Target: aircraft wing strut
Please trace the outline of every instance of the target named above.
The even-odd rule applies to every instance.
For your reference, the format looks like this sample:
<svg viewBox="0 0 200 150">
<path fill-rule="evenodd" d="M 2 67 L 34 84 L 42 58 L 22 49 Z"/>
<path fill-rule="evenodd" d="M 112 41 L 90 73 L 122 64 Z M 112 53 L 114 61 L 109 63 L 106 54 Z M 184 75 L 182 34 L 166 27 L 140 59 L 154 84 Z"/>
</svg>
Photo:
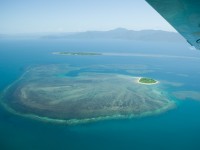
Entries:
<svg viewBox="0 0 200 150">
<path fill-rule="evenodd" d="M 155 10 L 173 26 L 191 45 L 200 50 L 200 0 L 146 0 Z"/>
</svg>

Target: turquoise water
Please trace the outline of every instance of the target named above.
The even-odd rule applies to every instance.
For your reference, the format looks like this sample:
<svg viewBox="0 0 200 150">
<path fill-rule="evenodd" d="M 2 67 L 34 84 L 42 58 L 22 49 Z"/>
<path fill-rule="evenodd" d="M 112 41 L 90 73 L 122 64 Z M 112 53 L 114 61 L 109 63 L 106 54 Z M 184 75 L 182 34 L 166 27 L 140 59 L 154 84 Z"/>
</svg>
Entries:
<svg viewBox="0 0 200 150">
<path fill-rule="evenodd" d="M 188 99 L 186 100 L 177 100 L 177 107 L 167 112 L 154 116 L 134 119 L 112 120 L 73 126 L 68 126 L 59 124 L 47 123 L 17 116 L 8 112 L 2 107 L 0 107 L 0 150 L 14 149 L 27 150 L 45 149 L 52 150 L 57 149 L 61 150 L 68 149 L 85 149 L 89 150 L 116 149 L 121 149 L 147 150 L 151 149 L 156 150 L 179 150 L 200 150 L 200 101 L 196 100 Z M 171 94 L 175 91 L 195 91 L 200 92 L 200 52 L 196 51 L 190 50 L 188 45 L 184 43 L 148 43 L 133 41 L 111 40 L 93 40 L 89 41 L 85 40 L 80 41 L 76 40 L 19 40 L 0 40 L 0 88 L 1 92 L 9 85 L 21 76 L 28 66 L 51 64 L 68 64 L 76 66 L 103 65 L 138 65 L 145 66 L 145 69 L 154 71 L 143 74 L 132 73 L 133 76 L 146 76 L 154 78 L 160 81 L 174 83 L 181 83 L 181 86 L 166 86 L 166 91 Z M 51 53 L 57 51 L 73 51 L 129 53 L 157 54 L 166 55 L 177 55 L 186 56 L 190 58 L 153 57 L 117 56 L 66 56 L 52 55 Z M 128 73 L 118 70 L 112 70 L 116 73 L 128 74 Z M 76 75 L 76 72 L 70 75 Z"/>
</svg>

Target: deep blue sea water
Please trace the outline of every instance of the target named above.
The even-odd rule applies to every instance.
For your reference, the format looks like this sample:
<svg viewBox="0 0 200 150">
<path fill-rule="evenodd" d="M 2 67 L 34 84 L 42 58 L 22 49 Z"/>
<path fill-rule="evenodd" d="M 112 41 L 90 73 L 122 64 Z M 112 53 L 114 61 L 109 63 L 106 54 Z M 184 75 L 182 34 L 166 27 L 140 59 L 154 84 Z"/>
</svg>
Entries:
<svg viewBox="0 0 200 150">
<path fill-rule="evenodd" d="M 84 150 L 103 150 L 112 149 L 119 150 L 123 149 L 144 150 L 200 150 L 200 101 L 196 100 L 188 99 L 186 100 L 178 100 L 177 107 L 167 112 L 155 116 L 133 119 L 111 120 L 73 126 L 49 123 L 33 120 L 12 114 L 8 112 L 2 107 L 0 107 L 0 150 L 14 150 L 18 149 L 23 150 Z M 191 50 L 189 45 L 185 43 L 149 42 L 122 40 L 58 40 L 36 39 L 0 39 L 0 90 L 1 92 L 9 85 L 21 76 L 28 66 L 51 64 L 68 64 L 76 66 L 103 65 L 145 65 L 150 70 L 155 71 L 144 74 L 132 74 L 136 76 L 146 76 L 154 78 L 161 81 L 167 81 L 171 83 L 180 83 L 184 85 L 180 86 L 170 86 L 166 87 L 167 92 L 171 93 L 175 91 L 195 91 L 200 92 L 200 51 Z M 159 57 L 125 56 L 66 56 L 52 55 L 51 53 L 56 51 L 87 52 L 134 53 L 181 56 L 186 56 L 186 58 L 180 57 Z"/>
</svg>

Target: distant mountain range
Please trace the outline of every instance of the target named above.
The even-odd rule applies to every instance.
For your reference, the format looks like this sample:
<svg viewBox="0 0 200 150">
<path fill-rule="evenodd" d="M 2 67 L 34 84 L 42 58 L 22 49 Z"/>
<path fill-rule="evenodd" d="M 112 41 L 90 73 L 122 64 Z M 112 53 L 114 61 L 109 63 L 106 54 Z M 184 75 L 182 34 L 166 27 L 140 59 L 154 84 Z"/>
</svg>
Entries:
<svg viewBox="0 0 200 150">
<path fill-rule="evenodd" d="M 173 32 L 164 31 L 160 30 L 143 30 L 139 31 L 129 30 L 122 28 L 117 28 L 117 29 L 106 31 L 91 31 L 74 33 L 51 35 L 43 36 L 42 38 L 58 39 L 62 38 L 65 39 L 115 39 L 134 40 L 140 40 L 155 41 L 153 40 L 160 41 L 177 41 L 183 40 L 182 36 L 177 33 Z"/>
<path fill-rule="evenodd" d="M 36 35 L 26 34 L 22 35 L 22 34 L 18 37 L 24 37 L 22 38 L 29 37 L 34 38 L 53 39 L 116 39 L 133 40 L 152 41 L 168 41 L 172 42 L 174 41 L 176 42 L 181 40 L 183 41 L 184 40 L 182 36 L 180 34 L 173 32 L 164 31 L 160 30 L 144 30 L 138 31 L 130 30 L 123 28 L 117 28 L 117 29 L 106 31 L 88 31 L 84 32 L 64 33 L 53 33 Z M 1 39 L 3 37 L 8 37 L 8 35 L 0 35 Z M 17 37 L 17 35 L 16 35 L 12 37 Z"/>
</svg>

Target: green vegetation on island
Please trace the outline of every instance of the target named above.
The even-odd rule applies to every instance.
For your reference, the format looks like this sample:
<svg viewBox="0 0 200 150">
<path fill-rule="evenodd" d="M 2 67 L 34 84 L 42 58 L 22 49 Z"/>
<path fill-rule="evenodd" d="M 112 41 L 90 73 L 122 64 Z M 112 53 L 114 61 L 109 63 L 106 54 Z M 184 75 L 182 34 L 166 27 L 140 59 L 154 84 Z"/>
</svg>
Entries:
<svg viewBox="0 0 200 150">
<path fill-rule="evenodd" d="M 56 52 L 52 54 L 65 55 L 84 55 L 88 56 L 95 55 L 103 55 L 101 53 L 91 52 Z"/>
<path fill-rule="evenodd" d="M 153 79 L 149 78 L 140 78 L 139 81 L 141 83 L 149 84 L 153 84 L 157 83 L 157 81 Z"/>
</svg>

